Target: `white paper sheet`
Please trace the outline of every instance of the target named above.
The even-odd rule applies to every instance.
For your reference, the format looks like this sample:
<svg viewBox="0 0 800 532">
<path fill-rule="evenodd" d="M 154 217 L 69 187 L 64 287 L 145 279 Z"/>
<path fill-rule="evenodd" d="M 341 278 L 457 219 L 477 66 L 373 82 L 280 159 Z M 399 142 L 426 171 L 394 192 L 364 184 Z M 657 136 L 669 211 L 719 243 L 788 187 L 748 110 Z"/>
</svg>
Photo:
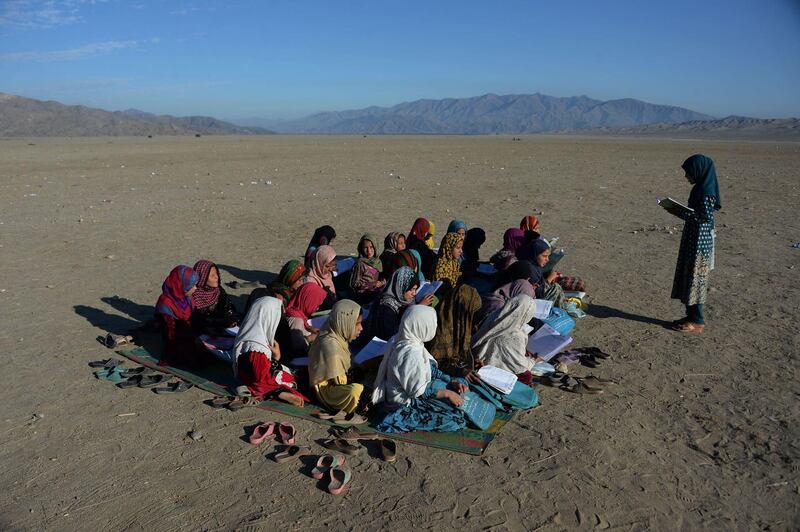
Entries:
<svg viewBox="0 0 800 532">
<path fill-rule="evenodd" d="M 367 344 L 354 356 L 353 361 L 357 364 L 362 364 L 366 361 L 384 355 L 385 352 L 388 345 L 388 342 L 377 337 L 373 337 L 373 339 Z"/>
<path fill-rule="evenodd" d="M 506 370 L 489 365 L 481 367 L 477 372 L 482 381 L 488 385 L 496 389 L 502 393 L 507 394 L 511 392 L 517 380 L 516 375 Z"/>
<path fill-rule="evenodd" d="M 238 335 L 239 331 L 239 327 L 237 326 L 233 326 L 235 327 L 229 327 L 225 329 L 226 334 L 227 334 L 234 337 Z"/>
<path fill-rule="evenodd" d="M 545 361 L 549 361 L 554 356 L 560 352 L 574 340 L 570 337 L 561 335 L 554 329 L 545 323 L 537 332 L 530 336 L 527 346 L 527 350 Z"/>
<path fill-rule="evenodd" d="M 549 315 L 553 306 L 553 302 L 548 300 L 538 299 L 533 299 L 536 305 L 534 317 L 542 320 L 546 319 Z"/>
</svg>

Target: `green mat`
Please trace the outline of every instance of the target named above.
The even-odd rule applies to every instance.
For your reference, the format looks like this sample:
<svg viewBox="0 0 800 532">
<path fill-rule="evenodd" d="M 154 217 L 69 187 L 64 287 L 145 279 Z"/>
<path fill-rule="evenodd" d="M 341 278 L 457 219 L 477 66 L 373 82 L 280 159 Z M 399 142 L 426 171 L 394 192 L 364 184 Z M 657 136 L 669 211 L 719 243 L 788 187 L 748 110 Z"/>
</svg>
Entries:
<svg viewBox="0 0 800 532">
<path fill-rule="evenodd" d="M 160 355 L 141 347 L 136 347 L 128 350 L 116 351 L 121 355 L 141 365 L 146 366 L 161 372 L 174 375 L 202 389 L 219 396 L 231 396 L 237 384 L 229 367 L 220 361 L 203 368 L 190 371 L 167 365 L 159 365 Z M 494 421 L 488 430 L 467 429 L 457 432 L 442 433 L 430 432 L 415 432 L 399 434 L 385 434 L 387 438 L 479 456 L 487 447 L 507 422 L 513 418 L 514 413 L 498 411 Z M 335 424 L 314 416 L 322 410 L 317 405 L 309 404 L 303 407 L 298 407 L 277 401 L 265 400 L 257 407 L 265 410 L 277 412 L 311 421 L 320 424 L 333 426 Z M 377 432 L 372 427 L 359 426 L 361 432 Z"/>
</svg>

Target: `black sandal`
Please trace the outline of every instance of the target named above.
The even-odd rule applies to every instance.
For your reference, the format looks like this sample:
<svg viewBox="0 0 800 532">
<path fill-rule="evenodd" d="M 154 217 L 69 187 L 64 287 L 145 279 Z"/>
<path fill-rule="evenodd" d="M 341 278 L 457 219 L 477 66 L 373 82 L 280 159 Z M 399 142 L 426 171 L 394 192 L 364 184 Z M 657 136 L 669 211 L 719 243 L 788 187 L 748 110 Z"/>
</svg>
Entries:
<svg viewBox="0 0 800 532">
<path fill-rule="evenodd" d="M 193 384 L 182 381 L 167 383 L 166 387 L 157 388 L 153 388 L 153 392 L 158 394 L 167 393 L 182 393 L 193 387 Z"/>
</svg>

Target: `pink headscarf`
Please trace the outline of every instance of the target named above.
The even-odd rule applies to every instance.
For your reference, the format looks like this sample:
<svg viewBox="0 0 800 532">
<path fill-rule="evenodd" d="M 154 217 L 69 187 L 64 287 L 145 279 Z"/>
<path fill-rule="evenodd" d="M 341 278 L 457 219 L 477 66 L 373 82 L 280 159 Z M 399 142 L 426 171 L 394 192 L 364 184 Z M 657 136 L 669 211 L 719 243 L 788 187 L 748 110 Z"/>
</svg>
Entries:
<svg viewBox="0 0 800 532">
<path fill-rule="evenodd" d="M 329 245 L 322 245 L 315 250 L 312 256 L 311 263 L 311 267 L 307 275 L 307 280 L 327 289 L 334 294 L 336 293 L 333 281 L 333 277 L 331 273 L 325 273 L 325 266 L 330 262 L 336 258 L 336 253 L 333 247 Z"/>
<path fill-rule="evenodd" d="M 504 233 L 503 242 L 503 249 L 516 253 L 519 248 L 525 243 L 525 231 L 517 228 L 510 228 Z"/>
</svg>

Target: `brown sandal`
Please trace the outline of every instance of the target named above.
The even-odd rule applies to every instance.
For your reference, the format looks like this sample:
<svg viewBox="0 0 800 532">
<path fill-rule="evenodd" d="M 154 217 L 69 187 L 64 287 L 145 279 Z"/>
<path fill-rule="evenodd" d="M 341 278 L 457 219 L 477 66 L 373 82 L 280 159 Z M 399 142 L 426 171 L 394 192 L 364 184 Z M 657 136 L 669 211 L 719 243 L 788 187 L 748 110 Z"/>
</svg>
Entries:
<svg viewBox="0 0 800 532">
<path fill-rule="evenodd" d="M 695 333 L 699 334 L 704 332 L 704 325 L 699 324 L 687 321 L 683 323 L 674 325 L 672 329 L 679 332 L 690 333 Z"/>
</svg>

